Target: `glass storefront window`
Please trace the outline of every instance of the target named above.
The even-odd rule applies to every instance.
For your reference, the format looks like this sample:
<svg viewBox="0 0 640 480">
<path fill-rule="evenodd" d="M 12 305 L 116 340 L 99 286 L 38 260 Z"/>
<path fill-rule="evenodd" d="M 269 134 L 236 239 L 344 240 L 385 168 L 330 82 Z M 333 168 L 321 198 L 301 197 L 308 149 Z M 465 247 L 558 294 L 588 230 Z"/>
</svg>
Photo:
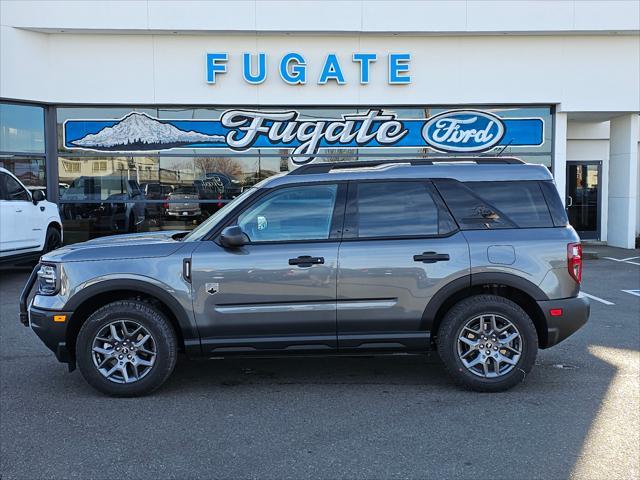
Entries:
<svg viewBox="0 0 640 480">
<path fill-rule="evenodd" d="M 296 167 L 291 160 L 292 147 L 270 148 L 258 147 L 243 151 L 233 151 L 224 142 L 214 147 L 215 141 L 204 142 L 199 149 L 197 143 L 180 140 L 190 130 L 211 136 L 224 133 L 219 125 L 194 128 L 195 124 L 186 120 L 219 120 L 226 108 L 152 107 L 119 106 L 115 107 L 57 107 L 58 158 L 60 202 L 67 241 L 72 242 L 101 235 L 132 231 L 144 231 L 193 228 L 249 187 L 266 178 Z M 464 109 L 480 110 L 492 113 L 505 120 L 538 118 L 544 121 L 543 141 L 541 145 L 519 146 L 503 145 L 478 155 L 516 156 L 532 163 L 538 163 L 552 167 L 552 108 L 543 106 L 509 107 L 464 106 Z M 439 152 L 428 146 L 349 148 L 336 143 L 319 149 L 314 162 L 337 162 L 387 159 L 445 157 L 470 155 Z M 341 120 L 344 114 L 368 112 L 372 107 L 345 107 L 336 108 L 296 107 L 300 120 Z M 413 122 L 462 107 L 431 106 L 407 108 L 383 107 L 384 111 Z M 122 128 L 99 134 L 108 128 L 114 128 L 132 112 L 145 115 L 132 115 L 132 122 L 139 122 L 133 130 Z M 64 123 L 68 120 L 75 121 L 75 132 L 70 130 L 69 149 L 64 144 Z M 167 128 L 167 120 L 177 120 L 174 126 L 183 132 L 159 133 Z M 155 143 L 145 144 L 144 131 L 148 138 L 156 138 Z M 291 107 L 274 107 L 267 110 L 291 110 Z M 116 151 L 123 145 L 127 153 Z M 157 149 L 167 144 L 166 151 Z M 98 143 L 106 141 L 117 142 L 113 144 Z M 414 128 L 414 135 L 421 135 Z"/>
<path fill-rule="evenodd" d="M 160 156 L 62 156 L 58 157 L 60 210 L 65 230 L 65 237 L 70 244 L 106 234 L 163 230 L 187 230 L 192 229 L 242 192 L 246 187 L 255 184 L 261 176 L 271 176 L 274 172 L 260 172 L 261 159 L 257 157 L 204 157 Z"/>
<path fill-rule="evenodd" d="M 44 108 L 37 106 L 6 103 L 0 103 L 0 151 L 4 152 L 45 153 L 44 127 Z"/>
<path fill-rule="evenodd" d="M 37 187 L 41 188 L 45 188 L 45 161 L 44 157 L 16 156 L 6 156 L 0 155 L 0 167 L 4 168 L 10 171 L 19 178 L 22 183 L 28 188 L 32 189 Z"/>
</svg>

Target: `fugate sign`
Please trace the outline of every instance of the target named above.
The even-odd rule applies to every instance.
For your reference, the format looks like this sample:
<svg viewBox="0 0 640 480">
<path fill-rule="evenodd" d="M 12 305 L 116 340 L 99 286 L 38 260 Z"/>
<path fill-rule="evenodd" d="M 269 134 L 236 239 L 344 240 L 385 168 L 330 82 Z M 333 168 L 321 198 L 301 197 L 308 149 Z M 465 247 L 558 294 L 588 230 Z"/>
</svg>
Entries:
<svg viewBox="0 0 640 480">
<path fill-rule="evenodd" d="M 320 73 L 316 80 L 317 84 L 322 85 L 333 82 L 340 85 L 346 84 L 348 80 L 344 72 L 343 63 L 350 61 L 358 65 L 359 69 L 359 84 L 369 84 L 373 64 L 379 60 L 378 54 L 357 52 L 352 54 L 351 58 L 347 60 L 341 59 L 335 54 L 328 54 L 320 67 Z M 280 79 L 290 85 L 303 85 L 308 83 L 308 64 L 303 54 L 292 52 L 285 54 L 277 60 Z M 268 57 L 266 53 L 262 52 L 254 56 L 250 53 L 242 53 L 243 78 L 245 82 L 254 85 L 260 84 L 267 80 L 268 72 L 267 67 Z M 392 53 L 387 55 L 387 82 L 391 85 L 402 85 L 411 83 L 411 78 L 409 74 L 409 67 L 412 55 L 408 53 Z M 206 81 L 210 84 L 215 84 L 218 75 L 226 74 L 230 55 L 226 52 L 206 53 Z"/>
<path fill-rule="evenodd" d="M 365 113 L 345 113 L 338 119 L 305 118 L 298 110 L 263 110 L 233 109 L 223 112 L 219 119 L 208 120 L 159 119 L 140 112 L 131 112 L 118 120 L 67 120 L 64 125 L 64 147 L 73 150 L 110 151 L 118 152 L 157 151 L 180 148 L 197 149 L 230 149 L 236 151 L 255 149 L 289 149 L 294 163 L 303 164 L 312 161 L 321 149 L 334 148 L 430 148 L 443 152 L 482 152 L 501 145 L 518 146 L 541 145 L 544 141 L 544 124 L 541 118 L 501 118 L 492 112 L 473 110 L 450 110 L 425 119 L 401 119 L 394 113 L 373 107 Z"/>
</svg>

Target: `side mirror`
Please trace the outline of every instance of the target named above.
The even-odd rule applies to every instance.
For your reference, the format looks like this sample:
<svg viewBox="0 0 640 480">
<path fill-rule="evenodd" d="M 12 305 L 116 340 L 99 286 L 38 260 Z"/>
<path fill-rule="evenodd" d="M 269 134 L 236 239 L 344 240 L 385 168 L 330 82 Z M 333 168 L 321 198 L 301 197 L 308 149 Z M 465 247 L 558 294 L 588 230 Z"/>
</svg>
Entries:
<svg viewBox="0 0 640 480">
<path fill-rule="evenodd" d="M 32 193 L 32 200 L 34 204 L 34 205 L 40 202 L 45 200 L 45 196 L 42 190 L 34 190 Z"/>
<path fill-rule="evenodd" d="M 250 241 L 248 237 L 239 226 L 235 225 L 226 227 L 221 233 L 219 238 L 219 242 L 223 247 L 228 248 L 238 248 L 244 245 Z"/>
</svg>

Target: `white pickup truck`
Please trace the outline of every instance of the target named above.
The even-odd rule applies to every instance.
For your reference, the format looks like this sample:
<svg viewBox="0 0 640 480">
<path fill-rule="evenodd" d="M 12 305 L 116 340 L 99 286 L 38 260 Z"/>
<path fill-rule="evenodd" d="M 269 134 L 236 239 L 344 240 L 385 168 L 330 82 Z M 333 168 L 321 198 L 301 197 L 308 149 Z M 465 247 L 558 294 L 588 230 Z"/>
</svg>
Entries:
<svg viewBox="0 0 640 480">
<path fill-rule="evenodd" d="M 44 193 L 40 190 L 30 192 L 10 171 L 0 167 L 0 263 L 12 262 L 35 259 L 41 255 L 60 247 L 62 243 L 62 224 L 57 206 L 53 203 L 46 201 Z"/>
</svg>

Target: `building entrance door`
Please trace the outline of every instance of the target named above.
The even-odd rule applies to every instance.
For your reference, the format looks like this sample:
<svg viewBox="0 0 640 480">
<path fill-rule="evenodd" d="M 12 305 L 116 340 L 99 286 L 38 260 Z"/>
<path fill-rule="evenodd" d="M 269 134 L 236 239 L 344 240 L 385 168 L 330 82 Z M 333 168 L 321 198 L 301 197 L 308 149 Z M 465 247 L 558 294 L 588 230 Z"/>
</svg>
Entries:
<svg viewBox="0 0 640 480">
<path fill-rule="evenodd" d="M 601 161 L 588 161 L 578 162 L 572 161 L 567 163 L 567 197 L 566 202 L 569 221 L 583 239 L 600 239 L 600 209 L 601 201 L 600 197 Z"/>
</svg>

